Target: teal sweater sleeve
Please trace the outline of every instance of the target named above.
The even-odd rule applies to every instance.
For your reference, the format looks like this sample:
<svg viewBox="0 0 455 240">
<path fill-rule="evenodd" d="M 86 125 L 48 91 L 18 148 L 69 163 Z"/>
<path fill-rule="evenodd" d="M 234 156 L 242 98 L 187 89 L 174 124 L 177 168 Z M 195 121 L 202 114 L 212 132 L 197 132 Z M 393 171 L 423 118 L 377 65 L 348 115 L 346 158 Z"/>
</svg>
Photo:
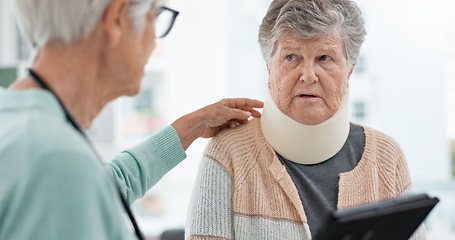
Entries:
<svg viewBox="0 0 455 240">
<path fill-rule="evenodd" d="M 124 151 L 109 163 L 112 168 L 114 177 L 118 184 L 123 195 L 127 200 L 131 205 L 135 200 L 144 196 L 146 192 L 162 178 L 169 171 L 187 157 L 181 144 L 177 133 L 172 126 L 168 126 L 162 130 L 138 145 Z"/>
</svg>

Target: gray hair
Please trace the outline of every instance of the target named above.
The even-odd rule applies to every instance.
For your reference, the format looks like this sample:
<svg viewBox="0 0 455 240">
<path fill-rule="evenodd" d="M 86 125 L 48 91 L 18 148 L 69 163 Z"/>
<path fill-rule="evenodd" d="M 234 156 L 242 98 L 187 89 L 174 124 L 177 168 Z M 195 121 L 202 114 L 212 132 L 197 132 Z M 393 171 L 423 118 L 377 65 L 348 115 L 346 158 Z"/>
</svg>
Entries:
<svg viewBox="0 0 455 240">
<path fill-rule="evenodd" d="M 68 44 L 87 37 L 91 34 L 102 17 L 106 9 L 113 0 L 17 0 L 10 0 L 10 6 L 17 19 L 18 25 L 25 39 L 31 44 L 33 48 L 40 48 L 51 42 L 61 42 Z M 142 30 L 145 20 L 145 16 L 150 8 L 150 4 L 155 3 L 161 4 L 164 0 L 135 0 L 134 4 L 130 4 L 130 16 L 133 20 L 138 30 Z"/>
<path fill-rule="evenodd" d="M 356 64 L 361 46 L 364 41 L 366 33 L 364 26 L 364 21 L 361 15 L 361 12 L 357 4 L 349 0 L 274 0 L 270 5 L 260 27 L 258 39 L 264 59 L 269 63 L 276 47 L 276 43 L 287 31 L 293 31 L 298 39 L 307 40 L 322 37 L 328 34 L 337 34 L 343 40 L 345 53 L 350 67 L 352 67 Z"/>
</svg>

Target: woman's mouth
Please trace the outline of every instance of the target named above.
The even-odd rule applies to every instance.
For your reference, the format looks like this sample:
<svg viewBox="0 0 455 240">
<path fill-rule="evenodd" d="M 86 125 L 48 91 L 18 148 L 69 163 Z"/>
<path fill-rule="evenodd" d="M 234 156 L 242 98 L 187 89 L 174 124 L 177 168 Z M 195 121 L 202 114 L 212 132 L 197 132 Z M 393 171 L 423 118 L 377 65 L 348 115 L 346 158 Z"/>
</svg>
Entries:
<svg viewBox="0 0 455 240">
<path fill-rule="evenodd" d="M 303 94 L 299 95 L 299 97 L 306 98 L 318 98 L 318 96 L 317 95 L 309 94 Z"/>
</svg>

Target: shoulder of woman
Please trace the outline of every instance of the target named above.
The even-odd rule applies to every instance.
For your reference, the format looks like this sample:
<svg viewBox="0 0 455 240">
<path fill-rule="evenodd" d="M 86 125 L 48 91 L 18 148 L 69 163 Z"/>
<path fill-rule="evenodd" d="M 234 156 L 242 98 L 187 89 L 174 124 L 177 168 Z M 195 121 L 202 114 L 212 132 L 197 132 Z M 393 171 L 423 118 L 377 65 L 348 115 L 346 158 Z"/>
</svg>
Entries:
<svg viewBox="0 0 455 240">
<path fill-rule="evenodd" d="M 380 131 L 364 126 L 366 142 L 365 147 L 365 152 L 370 155 L 380 173 L 380 176 L 389 187 L 394 194 L 398 194 L 410 184 L 411 180 L 405 156 L 403 151 L 399 144 L 390 136 Z"/>
<path fill-rule="evenodd" d="M 255 161 L 255 153 L 259 151 L 260 141 L 260 123 L 259 119 L 251 119 L 248 123 L 240 125 L 233 129 L 226 129 L 217 134 L 209 143 L 205 151 L 204 155 L 209 158 L 217 162 L 230 171 L 233 171 L 233 167 L 236 162 L 242 162 L 241 166 L 246 166 L 245 164 L 252 161 Z"/>
<path fill-rule="evenodd" d="M 365 133 L 365 145 L 366 151 L 369 147 L 369 150 L 374 151 L 374 154 L 386 157 L 393 157 L 391 158 L 400 157 L 405 157 L 402 149 L 396 140 L 387 134 L 378 130 L 371 128 L 367 126 L 363 126 Z"/>
<path fill-rule="evenodd" d="M 253 119 L 244 124 L 240 125 L 232 129 L 225 129 L 221 131 L 215 136 L 211 140 L 208 146 L 208 150 L 214 147 L 220 148 L 219 147 L 226 149 L 230 149 L 234 148 L 235 149 L 242 148 L 242 146 L 255 144 L 257 137 L 258 131 L 260 126 L 259 119 Z"/>
</svg>

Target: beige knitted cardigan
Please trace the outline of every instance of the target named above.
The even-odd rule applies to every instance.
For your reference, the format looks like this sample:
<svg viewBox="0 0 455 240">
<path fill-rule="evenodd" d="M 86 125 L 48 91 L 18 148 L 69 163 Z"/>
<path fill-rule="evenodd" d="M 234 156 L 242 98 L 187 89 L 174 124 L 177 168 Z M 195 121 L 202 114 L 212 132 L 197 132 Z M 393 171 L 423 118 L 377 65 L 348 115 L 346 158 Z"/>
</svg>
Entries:
<svg viewBox="0 0 455 240">
<path fill-rule="evenodd" d="M 291 178 L 271 147 L 266 141 L 262 133 L 259 119 L 253 119 L 249 123 L 232 130 L 224 131 L 213 138 L 206 150 L 193 193 L 192 201 L 190 205 L 186 235 L 189 239 L 311 239 L 310 232 L 303 206 L 296 188 Z M 411 181 L 404 155 L 398 144 L 390 137 L 380 132 L 364 126 L 365 138 L 365 146 L 363 155 L 359 163 L 352 171 L 341 174 L 339 182 L 338 209 L 342 209 L 392 198 L 411 193 L 410 187 Z"/>
</svg>

